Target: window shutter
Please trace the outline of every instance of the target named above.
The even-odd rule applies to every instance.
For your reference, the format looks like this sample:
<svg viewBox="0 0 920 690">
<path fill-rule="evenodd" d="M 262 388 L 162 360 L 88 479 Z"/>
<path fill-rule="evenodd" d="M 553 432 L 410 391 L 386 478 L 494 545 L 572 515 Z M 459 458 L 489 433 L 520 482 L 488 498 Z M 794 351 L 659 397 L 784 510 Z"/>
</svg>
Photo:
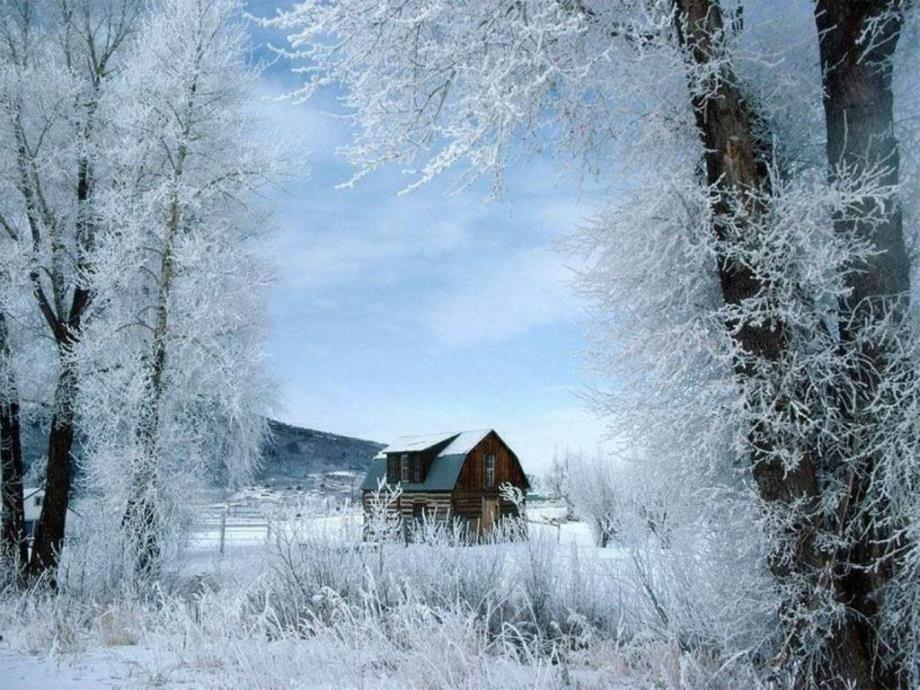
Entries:
<svg viewBox="0 0 920 690">
<path fill-rule="evenodd" d="M 422 483 L 422 459 L 421 455 L 417 455 L 413 457 L 412 478 L 414 483 Z"/>
<path fill-rule="evenodd" d="M 387 455 L 387 482 L 391 484 L 396 484 L 399 480 L 399 463 L 398 456 L 394 455 Z"/>
</svg>

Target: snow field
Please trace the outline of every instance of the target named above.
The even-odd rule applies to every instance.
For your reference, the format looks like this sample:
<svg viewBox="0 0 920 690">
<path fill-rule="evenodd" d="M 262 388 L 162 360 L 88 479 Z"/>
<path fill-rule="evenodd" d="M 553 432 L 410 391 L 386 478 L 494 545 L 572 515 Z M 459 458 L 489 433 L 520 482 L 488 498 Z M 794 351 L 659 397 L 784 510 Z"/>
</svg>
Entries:
<svg viewBox="0 0 920 690">
<path fill-rule="evenodd" d="M 361 542 L 361 514 L 351 510 L 322 515 L 275 515 L 263 534 L 253 515 L 225 533 L 224 553 L 220 555 L 210 518 L 191 539 L 158 589 L 143 589 L 94 565 L 99 552 L 93 544 L 74 545 L 59 593 L 3 591 L 0 601 L 0 688 L 180 688 L 491 688 L 744 687 L 745 665 L 722 668 L 711 659 L 682 650 L 675 634 L 660 622 L 646 590 L 634 579 L 637 549 L 621 544 L 603 550 L 593 546 L 587 526 L 581 523 L 541 524 L 559 513 L 553 505 L 532 510 L 527 540 L 460 546 L 432 529 L 425 543 L 388 543 L 381 548 Z M 653 579 L 644 582 L 677 621 L 680 603 Z"/>
</svg>

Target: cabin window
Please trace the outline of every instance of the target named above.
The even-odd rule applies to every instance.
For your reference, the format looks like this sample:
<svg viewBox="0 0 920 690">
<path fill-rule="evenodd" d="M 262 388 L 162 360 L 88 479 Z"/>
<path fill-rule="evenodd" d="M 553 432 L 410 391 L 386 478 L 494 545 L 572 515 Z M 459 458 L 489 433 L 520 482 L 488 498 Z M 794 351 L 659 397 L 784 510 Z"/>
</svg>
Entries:
<svg viewBox="0 0 920 690">
<path fill-rule="evenodd" d="M 34 499 L 34 506 L 39 507 L 42 505 L 42 497 L 40 496 L 35 496 Z"/>
<path fill-rule="evenodd" d="M 409 454 L 403 454 L 400 459 L 400 476 L 401 482 L 406 483 L 410 482 L 410 477 Z"/>
<path fill-rule="evenodd" d="M 495 454 L 487 454 L 485 457 L 485 487 L 493 487 L 495 483 Z"/>
<path fill-rule="evenodd" d="M 412 481 L 415 483 L 421 483 L 422 479 L 422 458 L 419 454 L 413 457 L 412 468 Z"/>
</svg>

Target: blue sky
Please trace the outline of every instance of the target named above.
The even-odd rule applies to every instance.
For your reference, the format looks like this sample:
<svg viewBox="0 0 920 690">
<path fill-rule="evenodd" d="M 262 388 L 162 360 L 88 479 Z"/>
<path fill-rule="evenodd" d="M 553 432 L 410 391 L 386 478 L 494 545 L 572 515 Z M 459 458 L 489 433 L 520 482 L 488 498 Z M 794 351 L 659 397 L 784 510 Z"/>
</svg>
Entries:
<svg viewBox="0 0 920 690">
<path fill-rule="evenodd" d="M 571 260 L 555 248 L 558 240 L 574 230 L 599 199 L 597 191 L 567 181 L 562 166 L 543 156 L 512 167 L 502 199 L 490 201 L 487 181 L 456 195 L 448 193 L 448 180 L 437 181 L 405 196 L 396 195 L 408 181 L 396 168 L 375 173 L 352 189 L 335 190 L 353 171 L 335 152 L 350 136 L 347 124 L 327 113 L 340 111 L 333 93 L 324 93 L 304 105 L 265 100 L 258 107 L 268 141 L 284 136 L 289 153 L 306 158 L 309 174 L 297 175 L 273 196 L 276 230 L 270 251 L 278 273 L 270 301 L 269 365 L 279 385 L 276 417 L 295 424 L 386 442 L 397 435 L 494 426 L 519 453 L 528 472 L 545 470 L 556 447 L 592 450 L 604 437 L 604 426 L 579 398 L 583 390 L 584 308 L 571 289 Z M 259 90 L 262 97 L 282 94 L 299 83 L 286 64 L 274 64 L 263 75 Z M 258 31 L 253 40 L 264 44 L 265 34 Z"/>
</svg>

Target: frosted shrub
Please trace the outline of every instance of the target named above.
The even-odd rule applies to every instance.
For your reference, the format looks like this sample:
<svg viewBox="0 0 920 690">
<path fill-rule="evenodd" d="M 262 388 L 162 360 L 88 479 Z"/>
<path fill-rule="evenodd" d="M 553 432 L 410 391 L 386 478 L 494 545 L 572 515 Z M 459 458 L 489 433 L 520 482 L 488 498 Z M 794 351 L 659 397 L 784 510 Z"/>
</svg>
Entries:
<svg viewBox="0 0 920 690">
<path fill-rule="evenodd" d="M 689 687 L 735 687 L 728 679 L 754 674 L 753 669 L 768 661 L 766 652 L 775 641 L 771 622 L 778 604 L 766 572 L 756 567 L 757 553 L 742 540 L 725 542 L 725 535 L 702 522 L 673 529 L 666 544 L 647 528 L 644 516 L 639 514 L 632 524 L 637 531 L 625 534 L 629 544 L 627 561 L 618 565 L 625 589 L 630 594 L 629 606 L 623 607 L 630 636 L 655 644 L 668 643 L 676 645 L 682 656 L 691 658 L 695 680 Z M 739 531 L 747 523 L 739 523 Z"/>
<path fill-rule="evenodd" d="M 398 504 L 402 491 L 400 486 L 387 484 L 382 477 L 376 489 L 368 494 L 365 515 L 365 536 L 369 541 L 384 542 L 397 540 L 401 536 L 403 525 L 401 515 L 398 509 Z"/>
<path fill-rule="evenodd" d="M 501 549 L 456 545 L 456 533 L 445 531 L 443 541 L 433 540 L 418 544 L 411 544 L 406 547 L 390 547 L 387 558 L 387 567 L 377 584 L 389 598 L 402 591 L 411 591 L 428 605 L 439 606 L 462 603 L 474 611 L 480 611 L 488 599 L 499 595 L 505 586 L 504 577 L 508 555 Z"/>
<path fill-rule="evenodd" d="M 671 544 L 665 548 L 640 517 L 625 520 L 617 549 L 581 549 L 574 543 L 562 545 L 538 532 L 524 539 L 519 519 L 503 519 L 490 537 L 474 544 L 450 522 L 434 519 L 411 525 L 410 540 L 394 530 L 391 541 L 366 543 L 358 519 L 306 514 L 302 505 L 278 515 L 255 578 L 244 581 L 230 569 L 205 576 L 178 574 L 153 590 L 116 575 L 132 573 L 130 558 L 118 557 L 116 541 L 84 537 L 68 542 L 58 592 L 6 590 L 0 597 L 0 631 L 19 650 L 37 655 L 73 655 L 97 648 L 139 644 L 156 651 L 137 672 L 151 683 L 201 682 L 202 687 L 503 687 L 632 687 L 657 684 L 661 687 L 757 687 L 752 670 L 765 644 L 763 617 L 743 619 L 753 603 L 770 601 L 754 594 L 764 583 L 755 579 L 720 580 L 721 565 L 744 555 L 726 552 L 713 531 L 683 528 L 673 530 Z"/>
<path fill-rule="evenodd" d="M 626 564 L 610 565 L 546 538 L 462 546 L 434 542 L 387 545 L 384 575 L 376 574 L 377 553 L 361 547 L 357 529 L 349 542 L 333 531 L 316 530 L 310 540 L 289 540 L 290 550 L 280 551 L 278 541 L 266 547 L 265 572 L 245 584 L 219 573 L 214 587 L 199 588 L 195 593 L 114 589 L 92 604 L 75 590 L 0 593 L 0 631 L 16 650 L 43 655 L 73 655 L 96 648 L 137 644 L 155 650 L 135 673 L 161 684 L 192 682 L 201 687 L 444 687 L 475 688 L 536 687 L 680 687 L 737 687 L 752 687 L 748 658 L 728 660 L 717 631 L 732 597 L 694 583 L 702 570 L 677 571 L 650 564 L 650 587 L 671 624 L 660 621 L 637 584 L 619 576 Z M 667 563 L 685 565 L 670 554 Z M 674 546 L 683 555 L 682 540 Z"/>
<path fill-rule="evenodd" d="M 590 525 L 597 545 L 603 547 L 607 546 L 620 528 L 622 518 L 624 497 L 619 482 L 617 468 L 612 465 L 611 459 L 598 454 L 591 457 L 580 454 L 573 454 L 570 460 L 572 469 L 569 481 L 571 499 L 576 513 Z"/>
<path fill-rule="evenodd" d="M 8 589 L 0 592 L 0 630 L 13 649 L 32 655 L 52 655 L 81 653 L 92 647 L 107 647 L 136 644 L 143 636 L 147 615 L 146 603 L 136 597 L 125 594 L 105 602 L 87 600 L 64 593 L 53 593 L 40 584 L 25 590 Z"/>
<path fill-rule="evenodd" d="M 287 519 L 278 523 L 271 541 L 266 548 L 267 584 L 261 595 L 272 604 L 278 613 L 277 624 L 299 630 L 306 619 L 322 612 L 320 593 L 328 590 L 357 601 L 361 596 L 367 565 L 365 552 L 362 548 L 361 537 L 353 527 L 346 524 L 339 533 L 316 528 L 315 515 L 302 519 L 289 513 Z"/>
</svg>

